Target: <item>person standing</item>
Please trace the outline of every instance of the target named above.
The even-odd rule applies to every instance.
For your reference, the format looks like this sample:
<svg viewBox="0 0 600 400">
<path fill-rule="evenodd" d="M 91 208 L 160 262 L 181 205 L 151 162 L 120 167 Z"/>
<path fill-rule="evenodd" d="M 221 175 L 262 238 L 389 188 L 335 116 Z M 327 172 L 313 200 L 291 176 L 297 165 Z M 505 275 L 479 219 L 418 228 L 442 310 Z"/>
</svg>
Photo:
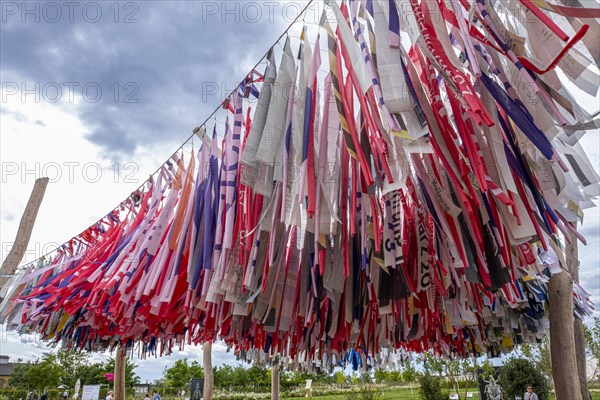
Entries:
<svg viewBox="0 0 600 400">
<path fill-rule="evenodd" d="M 109 391 L 105 399 L 106 400 L 113 400 L 113 392 L 111 391 Z"/>
<path fill-rule="evenodd" d="M 528 385 L 526 391 L 526 392 L 524 395 L 524 400 L 539 400 L 539 399 L 537 395 L 533 390 L 533 389 L 532 385 Z"/>
</svg>

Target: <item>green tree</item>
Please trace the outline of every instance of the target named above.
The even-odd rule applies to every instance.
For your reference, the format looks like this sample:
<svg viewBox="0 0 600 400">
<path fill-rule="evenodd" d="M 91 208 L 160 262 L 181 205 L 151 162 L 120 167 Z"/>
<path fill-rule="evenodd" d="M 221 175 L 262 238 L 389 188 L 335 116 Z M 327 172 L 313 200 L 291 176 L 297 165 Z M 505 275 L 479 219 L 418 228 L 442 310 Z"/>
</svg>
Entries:
<svg viewBox="0 0 600 400">
<path fill-rule="evenodd" d="M 22 363 L 20 359 L 16 363 L 8 383 L 10 387 L 15 388 L 31 389 L 32 387 L 26 377 L 26 372 L 35 364 L 30 362 L 24 363 Z"/>
<path fill-rule="evenodd" d="M 81 380 L 81 385 L 92 385 L 97 384 L 106 383 L 106 380 L 103 375 L 106 371 L 104 363 L 93 363 L 81 367 L 78 372 L 77 378 Z"/>
<path fill-rule="evenodd" d="M 488 378 L 494 376 L 495 372 L 495 369 L 489 359 L 487 359 L 478 367 L 481 372 L 484 378 Z"/>
<path fill-rule="evenodd" d="M 177 360 L 171 368 L 166 368 L 164 373 L 166 386 L 180 390 L 188 386 L 193 378 L 204 378 L 204 371 L 197 361 L 193 361 L 189 365 L 187 359 L 183 359 L 181 360 Z"/>
<path fill-rule="evenodd" d="M 600 377 L 600 318 L 594 318 L 594 324 L 591 328 L 584 324 L 583 326 L 586 349 L 586 353 L 588 365 L 593 365 L 593 370 L 588 375 L 590 378 L 587 386 L 589 386 Z"/>
<path fill-rule="evenodd" d="M 23 375 L 23 377 L 28 384 L 28 386 L 37 390 L 42 391 L 46 389 L 55 389 L 60 383 L 60 379 L 64 372 L 57 360 L 56 354 L 51 353 L 45 353 L 42 358 L 37 363 L 33 364 L 27 369 Z"/>
<path fill-rule="evenodd" d="M 441 358 L 443 357 L 435 358 L 426 353 L 425 360 L 425 369 L 430 372 L 434 372 L 438 376 L 446 378 L 451 383 L 455 393 L 460 395 L 461 381 L 462 379 L 464 384 L 465 396 L 467 389 L 475 382 L 478 367 L 476 358 L 466 359 L 459 358 L 451 359 Z"/>
<path fill-rule="evenodd" d="M 423 374 L 419 374 L 418 378 L 420 385 L 419 393 L 421 400 L 445 400 L 449 398 L 448 393 L 442 391 L 441 382 L 441 378 L 433 375 L 427 371 Z"/>
<path fill-rule="evenodd" d="M 62 374 L 60 378 L 61 383 L 72 389 L 75 385 L 77 379 L 79 379 L 81 370 L 87 365 L 89 364 L 89 354 L 79 351 L 61 348 L 56 354 L 56 358 L 62 369 Z"/>
<path fill-rule="evenodd" d="M 214 386 L 222 388 L 234 385 L 234 375 L 235 371 L 233 367 L 228 365 L 225 365 L 221 367 L 214 366 L 213 370 Z"/>
<path fill-rule="evenodd" d="M 549 339 L 546 335 L 538 344 L 522 344 L 519 349 L 520 357 L 518 356 L 515 358 L 524 358 L 528 360 L 549 379 L 550 383 L 552 383 L 552 368 L 550 354 L 550 343 Z"/>
<path fill-rule="evenodd" d="M 301 382 L 300 379 L 300 374 L 294 371 L 286 371 L 284 370 L 280 372 L 280 386 L 285 390 L 286 390 L 293 386 L 297 385 Z"/>
<path fill-rule="evenodd" d="M 132 386 L 140 383 L 140 380 L 139 376 L 135 374 L 135 369 L 138 367 L 128 358 L 126 358 L 125 373 L 125 378 L 126 386 Z M 107 379 L 102 376 L 106 373 L 114 373 L 115 367 L 115 359 L 111 357 L 103 366 L 103 370 L 98 377 L 99 381 L 105 383 Z"/>
<path fill-rule="evenodd" d="M 550 388 L 548 380 L 540 370 L 536 368 L 534 364 L 527 359 L 516 358 L 509 361 L 501 368 L 499 378 L 500 384 L 509 398 L 513 398 L 518 395 L 522 397 L 526 389 L 527 385 L 532 385 L 540 400 L 548 400 Z"/>
<path fill-rule="evenodd" d="M 403 370 L 402 371 L 402 380 L 409 383 L 414 383 L 417 379 L 417 371 L 415 367 L 412 362 L 407 362 L 404 366 Z"/>
<path fill-rule="evenodd" d="M 202 366 L 196 361 L 192 361 L 192 362 L 189 367 L 190 375 L 192 379 L 195 378 L 204 378 L 204 370 Z"/>
<path fill-rule="evenodd" d="M 255 365 L 253 365 L 246 370 L 246 374 L 247 378 L 246 382 L 249 382 L 260 385 L 270 385 L 271 383 L 270 370 L 265 369 Z"/>
<path fill-rule="evenodd" d="M 416 362 L 411 359 L 409 359 L 404 365 L 402 369 L 401 375 L 402 381 L 407 382 L 411 391 L 411 395 L 413 395 L 413 386 L 414 382 L 416 382 L 418 377 L 418 373 L 416 368 L 414 364 Z"/>
<path fill-rule="evenodd" d="M 239 365 L 234 368 L 234 370 L 232 375 L 233 385 L 236 386 L 243 386 L 249 383 L 248 380 L 248 376 L 246 368 L 240 365 Z"/>
<path fill-rule="evenodd" d="M 586 348 L 594 358 L 600 358 L 600 318 L 594 318 L 594 323 L 592 327 L 584 325 L 584 333 L 586 344 Z"/>
<path fill-rule="evenodd" d="M 398 383 L 402 382 L 402 375 L 400 371 L 394 370 L 389 371 L 383 370 L 376 370 L 374 373 L 375 383 Z"/>
<path fill-rule="evenodd" d="M 550 341 L 548 336 L 544 336 L 541 343 L 539 345 L 540 358 L 536 368 L 540 369 L 546 376 L 551 382 L 553 378 L 552 375 L 552 368 L 550 350 Z"/>
</svg>

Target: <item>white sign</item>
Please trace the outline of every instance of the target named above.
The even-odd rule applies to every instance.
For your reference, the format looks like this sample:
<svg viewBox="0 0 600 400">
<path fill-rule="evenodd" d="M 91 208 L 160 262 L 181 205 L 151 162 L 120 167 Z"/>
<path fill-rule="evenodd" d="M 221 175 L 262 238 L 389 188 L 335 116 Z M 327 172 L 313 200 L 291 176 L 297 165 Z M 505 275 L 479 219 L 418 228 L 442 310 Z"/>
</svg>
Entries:
<svg viewBox="0 0 600 400">
<path fill-rule="evenodd" d="M 81 400 L 99 400 L 100 392 L 100 385 L 83 385 L 82 395 Z"/>
</svg>

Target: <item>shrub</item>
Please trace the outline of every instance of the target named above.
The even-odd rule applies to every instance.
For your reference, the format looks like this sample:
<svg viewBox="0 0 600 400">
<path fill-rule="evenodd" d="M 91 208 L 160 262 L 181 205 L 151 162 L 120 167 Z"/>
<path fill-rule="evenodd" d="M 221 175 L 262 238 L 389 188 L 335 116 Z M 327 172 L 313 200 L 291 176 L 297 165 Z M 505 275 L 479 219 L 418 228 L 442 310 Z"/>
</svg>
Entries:
<svg viewBox="0 0 600 400">
<path fill-rule="evenodd" d="M 522 397 L 526 389 L 527 385 L 532 385 L 540 400 L 549 400 L 549 384 L 547 379 L 540 370 L 536 369 L 532 363 L 525 359 L 512 359 L 503 366 L 500 371 L 499 380 L 502 387 L 508 398 L 513 398 L 518 395 Z"/>
<path fill-rule="evenodd" d="M 354 390 L 347 395 L 347 400 L 378 400 L 382 397 L 381 389 L 372 385 L 364 383 L 356 390 Z"/>
<path fill-rule="evenodd" d="M 442 392 L 442 383 L 440 378 L 433 376 L 428 373 L 426 373 L 419 376 L 418 379 L 420 386 L 420 396 L 421 400 L 447 400 L 449 396 L 447 392 Z"/>
<path fill-rule="evenodd" d="M 0 389 L 0 399 L 15 400 L 21 399 L 25 399 L 28 393 L 28 391 L 24 389 Z"/>
</svg>

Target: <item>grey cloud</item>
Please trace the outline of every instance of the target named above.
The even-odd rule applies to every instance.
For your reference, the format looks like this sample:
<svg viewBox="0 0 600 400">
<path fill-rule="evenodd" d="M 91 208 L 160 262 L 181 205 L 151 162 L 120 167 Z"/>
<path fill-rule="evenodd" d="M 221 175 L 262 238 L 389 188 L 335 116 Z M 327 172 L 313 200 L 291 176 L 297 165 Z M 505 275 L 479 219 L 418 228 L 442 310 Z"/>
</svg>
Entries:
<svg viewBox="0 0 600 400">
<path fill-rule="evenodd" d="M 14 221 L 16 217 L 15 216 L 15 215 L 9 212 L 3 212 L 2 215 L 2 219 L 8 222 L 10 221 Z"/>
<path fill-rule="evenodd" d="M 109 156 L 131 154 L 141 145 L 163 143 L 168 146 L 183 141 L 197 124 L 216 107 L 225 92 L 203 100 L 202 92 L 203 84 L 214 82 L 221 87 L 232 89 L 247 71 L 240 72 L 239 62 L 258 59 L 284 28 L 280 12 L 274 14 L 274 22 L 270 22 L 267 13 L 255 24 L 242 15 L 236 24 L 236 16 L 206 15 L 207 5 L 221 7 L 223 2 L 183 1 L 170 2 L 147 1 L 135 3 L 139 10 L 132 16 L 140 22 L 127 24 L 121 21 L 134 10 L 125 10 L 122 2 L 118 24 L 114 22 L 115 15 L 110 2 L 97 2 L 103 10 L 102 20 L 96 23 L 86 22 L 76 10 L 74 22 L 70 23 L 65 15 L 56 23 L 49 23 L 43 14 L 38 24 L 31 17 L 23 23 L 19 15 L 3 15 L 6 21 L 1 28 L 1 68 L 4 82 L 12 77 L 22 78 L 30 86 L 38 81 L 42 87 L 49 82 L 76 82 L 75 93 L 80 94 L 85 84 L 91 83 L 101 88 L 102 96 L 97 102 L 85 101 L 77 108 L 80 117 L 90 130 L 88 139 L 102 147 Z M 89 88 L 90 97 L 94 98 L 94 87 Z"/>
<path fill-rule="evenodd" d="M 31 119 L 26 114 L 20 113 L 22 112 L 12 110 L 4 109 L 2 114 L 8 115 L 12 115 L 18 123 L 30 123 Z"/>
</svg>

